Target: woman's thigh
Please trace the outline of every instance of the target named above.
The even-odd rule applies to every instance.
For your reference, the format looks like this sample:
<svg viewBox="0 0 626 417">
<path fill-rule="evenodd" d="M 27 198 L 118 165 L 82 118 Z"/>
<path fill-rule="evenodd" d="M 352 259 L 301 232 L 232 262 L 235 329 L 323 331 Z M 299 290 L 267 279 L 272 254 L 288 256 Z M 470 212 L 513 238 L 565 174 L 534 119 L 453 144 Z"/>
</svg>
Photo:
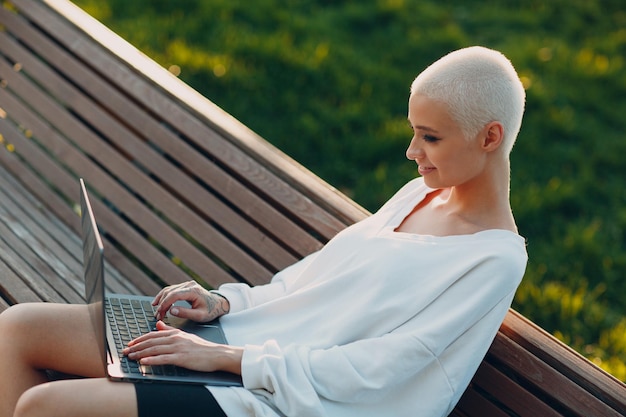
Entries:
<svg viewBox="0 0 626 417">
<path fill-rule="evenodd" d="M 105 378 L 87 378 L 51 382 L 36 386 L 25 392 L 19 400 L 15 415 L 19 417 L 83 417 L 87 415 L 94 417 L 170 417 L 174 416 L 197 417 L 227 417 L 211 394 L 204 386 L 173 384 L 135 384 L 109 381 Z"/>
<path fill-rule="evenodd" d="M 2 340 L 7 343 L 3 350 L 13 351 L 15 356 L 24 361 L 34 368 L 43 369 L 50 369 L 70 374 L 92 377 L 101 377 L 105 375 L 103 360 L 100 356 L 100 347 L 96 337 L 87 306 L 46 303 L 29 303 L 14 306 L 4 312 L 0 317 L 0 332 L 11 337 Z"/>
<path fill-rule="evenodd" d="M 105 378 L 87 378 L 56 381 L 35 386 L 24 393 L 20 398 L 16 407 L 15 416 L 22 417 L 82 417 L 86 416 L 97 417 L 137 417 L 137 404 L 134 386 L 128 383 L 112 382 Z"/>
</svg>

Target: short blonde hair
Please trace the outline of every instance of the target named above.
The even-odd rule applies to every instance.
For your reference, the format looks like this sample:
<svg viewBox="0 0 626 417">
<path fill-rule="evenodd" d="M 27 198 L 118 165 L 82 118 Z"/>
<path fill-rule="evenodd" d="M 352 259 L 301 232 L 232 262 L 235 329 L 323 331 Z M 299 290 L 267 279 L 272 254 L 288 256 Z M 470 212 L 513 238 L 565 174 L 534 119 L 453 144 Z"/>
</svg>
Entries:
<svg viewBox="0 0 626 417">
<path fill-rule="evenodd" d="M 474 46 L 452 52 L 436 61 L 418 75 L 411 85 L 411 94 L 423 95 L 431 99 L 442 102 L 448 106 L 452 118 L 457 122 L 467 138 L 473 137 L 487 124 L 494 121 L 500 122 L 504 129 L 503 149 L 507 156 L 512 149 L 520 129 L 525 103 L 525 90 L 511 62 L 501 52 L 478 46 Z"/>
</svg>

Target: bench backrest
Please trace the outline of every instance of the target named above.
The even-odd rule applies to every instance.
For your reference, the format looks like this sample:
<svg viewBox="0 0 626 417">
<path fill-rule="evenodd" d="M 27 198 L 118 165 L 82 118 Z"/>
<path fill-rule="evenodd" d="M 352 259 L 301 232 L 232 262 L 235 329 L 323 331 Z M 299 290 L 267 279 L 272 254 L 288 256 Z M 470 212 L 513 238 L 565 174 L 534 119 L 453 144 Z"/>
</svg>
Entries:
<svg viewBox="0 0 626 417">
<path fill-rule="evenodd" d="M 93 196 L 96 214 L 107 243 L 110 261 L 147 293 L 154 290 L 152 283 L 170 284 L 196 278 L 212 286 L 229 281 L 266 282 L 273 273 L 318 248 L 348 224 L 364 217 L 367 213 L 276 150 L 170 74 L 155 65 L 133 49 L 123 42 L 110 42 L 108 51 L 79 29 L 51 14 L 42 3 L 15 1 L 19 15 L 5 8 L 0 11 L 5 32 L 0 32 L 4 60 L 0 61 L 3 83 L 0 100 L 6 114 L 1 123 L 5 143 L 15 150 L 12 157 L 21 159 L 15 174 L 65 222 L 76 227 L 77 176 L 84 178 Z M 104 26 L 82 22 L 95 36 L 118 40 Z"/>
<path fill-rule="evenodd" d="M 365 217 L 369 213 L 273 147 L 66 0 L 11 0 L 11 7 L 0 8 L 0 136 L 4 145 L 0 158 L 8 184 L 16 179 L 34 195 L 17 200 L 36 211 L 36 200 L 45 203 L 47 211 L 78 233 L 78 177 L 84 177 L 90 191 L 107 250 L 107 258 L 120 285 L 137 292 L 153 293 L 161 286 L 194 278 L 213 287 L 225 282 L 245 281 L 253 285 L 267 282 L 273 273 L 316 250 L 343 228 Z M 452 416 L 626 416 L 626 387 L 513 311 L 508 316 L 478 372 Z M 40 276 L 48 281 L 40 299 L 56 300 L 53 289 L 62 282 L 43 271 Z M 0 204 L 0 214 L 19 211 L 20 202 L 10 205 Z M 57 244 L 51 240 L 31 242 L 44 252 Z M 62 298 L 69 303 L 80 297 L 76 293 Z M 22 194 L 16 182 L 9 194 Z M 75 292 L 75 284 L 66 289 L 55 293 Z M 67 238 L 77 249 L 75 236 Z M 37 285 L 32 279 L 26 286 Z"/>
</svg>

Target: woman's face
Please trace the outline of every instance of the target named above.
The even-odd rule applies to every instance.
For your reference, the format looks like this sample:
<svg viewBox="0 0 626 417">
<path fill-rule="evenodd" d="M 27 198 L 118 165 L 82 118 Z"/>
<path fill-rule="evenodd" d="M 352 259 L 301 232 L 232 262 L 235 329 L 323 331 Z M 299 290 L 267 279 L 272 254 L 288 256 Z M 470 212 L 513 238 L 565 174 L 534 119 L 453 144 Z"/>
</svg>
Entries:
<svg viewBox="0 0 626 417">
<path fill-rule="evenodd" d="M 484 165 L 484 153 L 481 149 L 478 137 L 467 140 L 457 123 L 450 116 L 444 104 L 421 95 L 411 95 L 409 102 L 408 120 L 413 132 L 412 140 L 406 152 L 407 158 L 417 163 L 419 174 L 424 177 L 425 184 L 432 188 L 444 188 L 461 185 L 473 179 L 479 175 Z"/>
</svg>

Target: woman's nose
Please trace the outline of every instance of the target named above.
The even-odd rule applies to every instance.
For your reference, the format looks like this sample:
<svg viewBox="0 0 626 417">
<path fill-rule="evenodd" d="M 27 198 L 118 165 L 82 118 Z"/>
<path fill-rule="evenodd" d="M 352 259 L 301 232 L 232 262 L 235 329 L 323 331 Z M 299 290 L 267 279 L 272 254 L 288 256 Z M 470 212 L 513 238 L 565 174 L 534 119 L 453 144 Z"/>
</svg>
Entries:
<svg viewBox="0 0 626 417">
<path fill-rule="evenodd" d="M 420 147 L 420 142 L 415 138 L 417 137 L 413 137 L 407 149 L 406 153 L 406 157 L 410 160 L 417 160 L 423 158 L 424 154 L 424 152 L 421 146 Z"/>
</svg>

